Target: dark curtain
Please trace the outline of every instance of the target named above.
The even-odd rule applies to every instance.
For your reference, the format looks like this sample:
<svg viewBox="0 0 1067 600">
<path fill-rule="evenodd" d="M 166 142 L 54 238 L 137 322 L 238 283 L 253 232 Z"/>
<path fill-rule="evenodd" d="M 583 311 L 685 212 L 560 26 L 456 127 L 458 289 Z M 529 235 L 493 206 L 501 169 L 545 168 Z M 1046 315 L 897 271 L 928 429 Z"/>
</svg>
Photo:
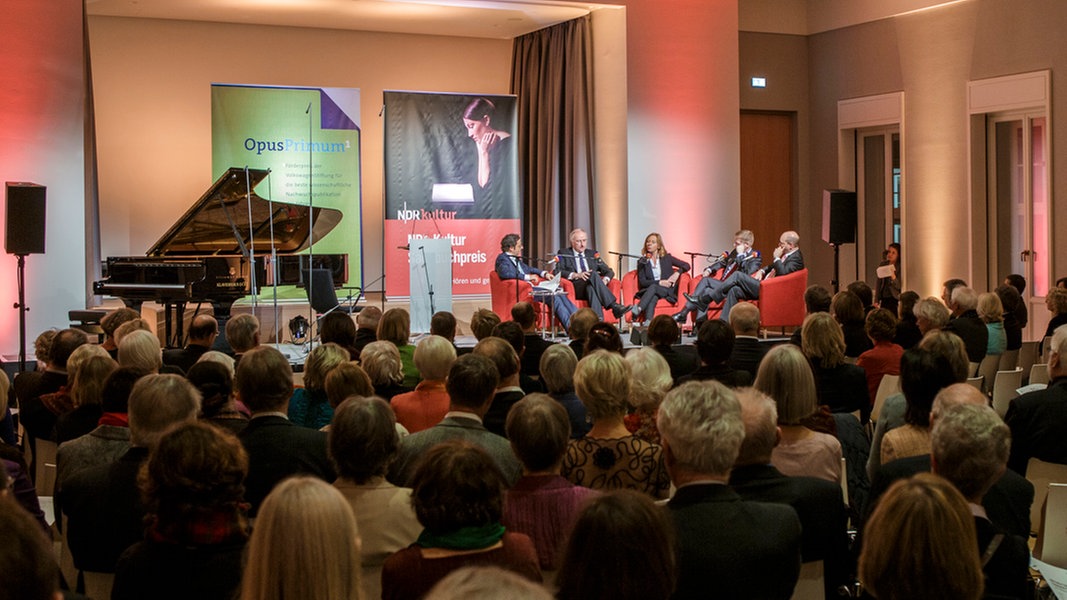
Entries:
<svg viewBox="0 0 1067 600">
<path fill-rule="evenodd" d="M 593 88 L 591 20 L 586 16 L 519 37 L 514 41 L 511 92 L 518 96 L 519 161 L 523 195 L 523 238 L 532 255 L 549 254 L 568 244 L 568 232 L 575 227 L 584 227 L 592 240 L 597 239 L 594 224 Z"/>
</svg>

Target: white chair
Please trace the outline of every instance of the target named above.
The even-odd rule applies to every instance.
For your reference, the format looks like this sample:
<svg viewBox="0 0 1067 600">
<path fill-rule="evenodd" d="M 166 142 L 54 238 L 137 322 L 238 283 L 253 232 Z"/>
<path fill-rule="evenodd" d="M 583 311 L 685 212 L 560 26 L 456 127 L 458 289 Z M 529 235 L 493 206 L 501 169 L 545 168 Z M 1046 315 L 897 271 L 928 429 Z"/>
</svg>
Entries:
<svg viewBox="0 0 1067 600">
<path fill-rule="evenodd" d="M 1033 502 L 1031 506 L 1031 533 L 1036 534 L 1042 531 L 1042 510 L 1050 483 L 1060 483 L 1067 484 L 1067 465 L 1046 462 L 1036 458 L 1031 458 L 1028 462 L 1025 478 L 1033 484 L 1035 493 Z"/>
<path fill-rule="evenodd" d="M 1001 371 L 1009 371 L 1015 369 L 1018 365 L 1020 351 L 1018 350 L 1006 350 L 1000 357 L 998 368 Z"/>
<path fill-rule="evenodd" d="M 976 376 L 967 378 L 966 382 L 974 387 L 980 391 L 982 391 L 983 387 L 983 383 L 984 377 L 980 375 Z"/>
<path fill-rule="evenodd" d="M 111 598 L 111 594 L 114 582 L 115 574 L 98 572 L 82 571 L 85 591 L 85 596 L 94 599 L 106 599 Z"/>
<path fill-rule="evenodd" d="M 969 364 L 969 370 L 968 372 L 971 377 L 977 376 L 980 362 L 970 361 Z"/>
<path fill-rule="evenodd" d="M 1039 364 L 1034 364 L 1031 368 L 1029 378 L 1029 384 L 1034 384 L 1041 383 L 1048 384 L 1050 380 L 1047 363 L 1043 363 Z"/>
<path fill-rule="evenodd" d="M 994 380 L 997 373 L 1000 361 L 1000 355 L 987 355 L 980 363 L 978 368 L 977 375 L 982 376 L 984 380 L 983 383 L 984 391 L 987 395 L 992 393 L 992 388 L 994 384 Z"/>
<path fill-rule="evenodd" d="M 1024 379 L 1029 376 L 1030 371 L 1033 365 L 1037 363 L 1038 342 L 1034 341 L 1024 341 L 1019 351 L 1018 361 L 1016 366 L 1022 368 L 1024 375 Z"/>
<path fill-rule="evenodd" d="M 1012 399 L 1018 396 L 1017 390 L 1021 385 L 1023 371 L 1020 367 L 1012 370 L 997 371 L 992 388 L 992 404 L 997 413 L 1003 418 L 1007 410 Z"/>
<path fill-rule="evenodd" d="M 872 420 L 876 421 L 880 414 L 886 398 L 896 393 L 900 392 L 900 379 L 899 375 L 893 375 L 885 374 L 882 379 L 877 390 L 871 415 Z"/>
<path fill-rule="evenodd" d="M 1040 348 L 1041 348 L 1041 354 L 1040 358 L 1041 362 L 1047 364 L 1050 352 L 1051 343 L 1051 335 L 1043 338 Z"/>
<path fill-rule="evenodd" d="M 1043 526 L 1039 529 L 1033 552 L 1034 556 L 1044 562 L 1060 568 L 1067 568 L 1067 535 L 1063 535 L 1067 528 L 1067 484 L 1052 483 L 1048 485 L 1047 495 L 1042 509 L 1043 519 Z"/>
<path fill-rule="evenodd" d="M 808 562 L 801 564 L 800 575 L 790 600 L 823 600 L 826 596 L 824 585 L 824 567 L 822 559 L 817 561 Z"/>
</svg>

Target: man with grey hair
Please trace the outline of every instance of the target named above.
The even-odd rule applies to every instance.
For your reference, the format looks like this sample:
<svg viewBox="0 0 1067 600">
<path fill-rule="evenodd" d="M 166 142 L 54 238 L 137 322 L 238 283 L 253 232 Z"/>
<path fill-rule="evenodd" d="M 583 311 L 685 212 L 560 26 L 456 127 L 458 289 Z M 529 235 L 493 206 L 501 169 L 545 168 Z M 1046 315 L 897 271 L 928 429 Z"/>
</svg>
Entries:
<svg viewBox="0 0 1067 600">
<path fill-rule="evenodd" d="M 849 568 L 847 526 L 847 516 L 840 485 L 826 480 L 812 477 L 793 477 L 784 475 L 771 464 L 772 451 L 781 440 L 781 431 L 777 424 L 777 408 L 774 400 L 753 387 L 735 390 L 740 403 L 745 430 L 745 436 L 733 470 L 730 475 L 729 484 L 744 500 L 789 505 L 795 509 L 802 525 L 801 557 L 804 562 L 824 561 L 824 580 L 827 597 L 835 597 L 838 586 L 849 584 Z"/>
<path fill-rule="evenodd" d="M 243 354 L 260 345 L 260 338 L 259 334 L 260 324 L 257 318 L 251 314 L 240 314 L 229 319 L 225 326 L 225 340 L 229 345 L 235 360 L 239 362 Z"/>
<path fill-rule="evenodd" d="M 988 342 L 988 329 L 977 313 L 978 295 L 973 289 L 963 285 L 952 288 L 949 307 L 952 316 L 943 330 L 952 332 L 959 336 L 964 341 L 969 361 L 973 363 L 980 363 L 986 354 Z"/>
<path fill-rule="evenodd" d="M 1048 462 L 1067 464 L 1067 446 L 1064 442 L 1067 437 L 1067 361 L 1064 357 L 1067 352 L 1067 326 L 1061 326 L 1054 331 L 1049 347 L 1048 369 L 1050 381 L 1046 389 L 1028 393 L 1012 400 L 1006 413 L 1005 420 L 1012 433 L 1012 444 L 1008 467 L 1020 475 L 1025 475 L 1029 458 L 1035 458 Z"/>
<path fill-rule="evenodd" d="M 760 323 L 760 310 L 754 303 L 738 303 L 730 313 L 729 323 L 733 330 L 735 335 L 734 347 L 728 360 L 728 366 L 734 369 L 749 372 L 754 378 L 757 373 L 759 365 L 769 349 L 767 345 L 761 343 L 758 338 Z"/>
<path fill-rule="evenodd" d="M 68 518 L 66 535 L 76 567 L 81 570 L 113 573 L 119 556 L 125 549 L 143 538 L 145 512 L 137 483 L 137 477 L 150 452 L 164 433 L 177 424 L 194 421 L 200 409 L 200 394 L 193 385 L 179 375 L 157 375 L 144 376 L 134 385 L 129 398 L 129 420 L 131 447 L 116 462 L 87 468 L 73 474 L 66 480 L 57 501 Z"/>
<path fill-rule="evenodd" d="M 616 319 L 621 318 L 631 307 L 620 303 L 613 292 L 609 288 L 609 283 L 614 276 L 614 272 L 600 257 L 598 252 L 588 247 L 588 235 L 582 228 L 576 228 L 569 235 L 570 244 L 569 248 L 561 248 L 556 255 L 559 265 L 560 276 L 571 281 L 575 291 L 575 297 L 579 300 L 587 300 L 594 312 L 602 318 L 604 308 L 610 309 Z"/>
<path fill-rule="evenodd" d="M 1004 471 L 982 498 L 981 502 L 991 521 L 999 527 L 1014 535 L 1027 536 L 1030 531 L 1030 510 L 1034 496 L 1034 486 L 1022 476 L 1009 469 Z M 880 466 L 872 479 L 865 514 L 870 515 L 879 499 L 892 483 L 918 473 L 931 471 L 931 454 L 925 454 L 896 460 Z M 936 426 L 942 414 L 956 406 L 971 406 L 988 407 L 988 398 L 974 387 L 965 383 L 956 383 L 941 390 L 934 399 L 930 417 L 931 429 Z"/>
<path fill-rule="evenodd" d="M 986 596 L 1021 598 L 1026 596 L 1029 559 L 1029 551 L 1026 537 L 1006 533 L 991 521 L 981 503 L 982 499 L 1006 469 L 1011 442 L 1009 429 L 989 406 L 969 404 L 960 404 L 944 407 L 932 429 L 932 471 L 948 480 L 962 493 L 969 503 L 974 516 L 978 545 L 977 549 L 983 560 L 983 571 L 986 576 Z"/>
<path fill-rule="evenodd" d="M 661 437 L 666 467 L 677 490 L 667 505 L 675 526 L 678 552 L 678 581 L 673 599 L 706 598 L 712 589 L 717 598 L 790 598 L 799 576 L 800 562 L 801 527 L 796 512 L 790 506 L 747 502 L 726 484 L 746 434 L 740 405 L 733 391 L 717 381 L 688 382 L 668 393 L 659 410 L 657 422 Z"/>
</svg>

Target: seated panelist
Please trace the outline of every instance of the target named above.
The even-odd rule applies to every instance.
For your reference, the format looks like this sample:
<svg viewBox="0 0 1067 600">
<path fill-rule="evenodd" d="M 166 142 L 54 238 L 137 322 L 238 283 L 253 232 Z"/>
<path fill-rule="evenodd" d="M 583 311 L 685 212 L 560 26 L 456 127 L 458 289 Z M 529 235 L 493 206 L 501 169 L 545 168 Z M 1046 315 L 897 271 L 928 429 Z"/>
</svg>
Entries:
<svg viewBox="0 0 1067 600">
<path fill-rule="evenodd" d="M 602 317 L 604 308 L 610 308 L 616 318 L 621 318 L 630 307 L 619 303 L 618 300 L 608 287 L 608 283 L 614 276 L 614 272 L 600 257 L 599 253 L 588 247 L 588 235 L 583 229 L 577 228 L 570 233 L 570 247 L 560 249 L 556 256 L 559 266 L 559 275 L 573 282 L 576 298 L 588 301 L 592 310 Z"/>
<path fill-rule="evenodd" d="M 654 316 L 656 305 L 661 297 L 674 304 L 678 301 L 680 275 L 690 270 L 689 264 L 670 255 L 665 248 L 660 233 L 649 233 L 645 240 L 642 258 L 638 259 L 637 276 L 639 289 L 636 297 L 640 298 L 639 303 L 631 309 L 633 320 L 643 314 L 646 323 L 650 322 Z"/>
<path fill-rule="evenodd" d="M 759 271 L 762 259 L 760 253 L 753 249 L 754 235 L 750 230 L 743 229 L 736 232 L 734 238 L 734 248 L 721 254 L 704 270 L 703 277 L 692 294 L 684 294 L 687 301 L 683 309 L 674 315 L 676 321 L 684 323 L 690 312 L 695 312 L 698 324 L 704 320 L 710 302 L 722 302 L 727 292 L 727 280 L 734 281 L 734 276 L 743 277 L 753 275 Z"/>
<path fill-rule="evenodd" d="M 501 252 L 497 257 L 495 263 L 495 271 L 502 280 L 522 280 L 531 282 L 534 286 L 534 290 L 548 290 L 537 286 L 538 277 L 550 280 L 554 278 L 551 273 L 528 266 L 524 261 L 522 255 L 523 246 L 519 234 L 512 233 L 504 236 L 501 241 Z M 576 310 L 575 305 L 564 295 L 550 295 L 555 315 L 566 328 L 569 324 L 570 318 Z M 542 298 L 534 296 L 534 301 L 541 302 Z"/>
</svg>

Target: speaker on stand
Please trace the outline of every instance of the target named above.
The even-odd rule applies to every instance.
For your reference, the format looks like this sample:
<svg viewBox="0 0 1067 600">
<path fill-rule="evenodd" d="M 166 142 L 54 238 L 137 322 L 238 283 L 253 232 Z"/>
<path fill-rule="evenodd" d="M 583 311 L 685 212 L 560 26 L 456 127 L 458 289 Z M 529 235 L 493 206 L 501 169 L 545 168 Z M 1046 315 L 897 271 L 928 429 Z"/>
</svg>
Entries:
<svg viewBox="0 0 1067 600">
<path fill-rule="evenodd" d="M 25 313 L 29 310 L 25 302 L 25 257 L 30 254 L 44 254 L 45 248 L 46 187 L 32 183 L 6 182 L 6 207 L 5 252 L 17 256 L 17 277 L 18 299 L 14 306 L 19 312 L 19 372 L 25 371 L 26 324 Z"/>
<path fill-rule="evenodd" d="M 839 292 L 839 245 L 856 242 L 857 216 L 857 192 L 842 190 L 827 190 L 823 191 L 822 232 L 822 239 L 830 244 L 834 251 L 834 266 L 832 284 L 834 293 Z"/>
</svg>

